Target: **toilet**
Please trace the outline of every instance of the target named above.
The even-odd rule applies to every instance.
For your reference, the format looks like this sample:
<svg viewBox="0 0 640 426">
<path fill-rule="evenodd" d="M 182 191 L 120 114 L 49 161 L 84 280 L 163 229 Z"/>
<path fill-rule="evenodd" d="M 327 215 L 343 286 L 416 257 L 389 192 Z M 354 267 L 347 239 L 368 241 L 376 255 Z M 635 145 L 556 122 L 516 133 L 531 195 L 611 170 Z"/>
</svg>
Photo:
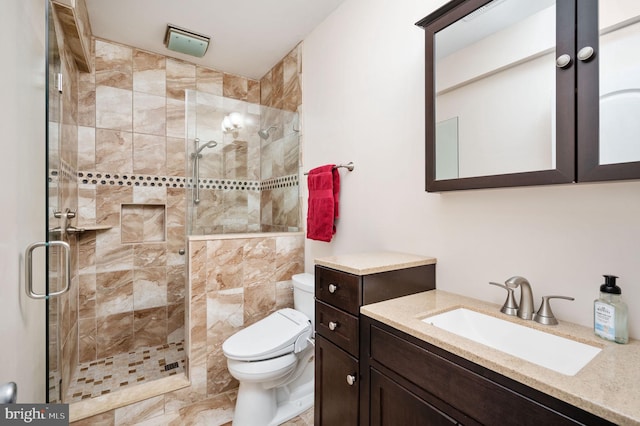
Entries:
<svg viewBox="0 0 640 426">
<path fill-rule="evenodd" d="M 294 309 L 288 308 L 281 309 L 229 337 L 222 345 L 230 374 L 240 382 L 233 421 L 234 426 L 273 426 L 278 425 L 300 414 L 313 406 L 314 374 L 313 358 L 314 352 L 314 274 L 305 273 L 293 275 Z"/>
</svg>

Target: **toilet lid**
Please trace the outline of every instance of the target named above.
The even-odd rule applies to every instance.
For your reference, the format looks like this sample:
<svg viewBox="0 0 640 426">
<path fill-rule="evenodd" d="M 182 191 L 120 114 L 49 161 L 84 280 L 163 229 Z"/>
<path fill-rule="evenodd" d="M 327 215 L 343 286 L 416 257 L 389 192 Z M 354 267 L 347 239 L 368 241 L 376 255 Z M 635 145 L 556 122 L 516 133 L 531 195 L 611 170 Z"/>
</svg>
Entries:
<svg viewBox="0 0 640 426">
<path fill-rule="evenodd" d="M 226 357 L 237 360 L 251 361 L 268 359 L 294 351 L 294 346 L 298 336 L 304 333 L 309 333 L 311 326 L 310 320 L 302 313 L 293 309 L 285 308 L 274 313 L 229 337 L 223 344 L 222 348 Z"/>
</svg>

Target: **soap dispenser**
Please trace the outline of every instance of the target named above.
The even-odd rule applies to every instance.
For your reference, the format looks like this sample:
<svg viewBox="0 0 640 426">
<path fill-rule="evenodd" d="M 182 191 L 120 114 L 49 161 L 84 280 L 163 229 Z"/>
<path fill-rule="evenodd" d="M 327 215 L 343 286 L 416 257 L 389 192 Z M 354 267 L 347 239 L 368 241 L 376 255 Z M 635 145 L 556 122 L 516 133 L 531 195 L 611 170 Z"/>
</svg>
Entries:
<svg viewBox="0 0 640 426">
<path fill-rule="evenodd" d="M 628 327 L 627 323 L 628 317 L 628 308 L 621 296 L 622 291 L 620 287 L 616 285 L 616 276 L 610 275 L 604 275 L 605 283 L 601 285 L 599 298 L 594 301 L 594 330 L 595 334 L 605 339 L 619 343 L 628 343 Z"/>
</svg>

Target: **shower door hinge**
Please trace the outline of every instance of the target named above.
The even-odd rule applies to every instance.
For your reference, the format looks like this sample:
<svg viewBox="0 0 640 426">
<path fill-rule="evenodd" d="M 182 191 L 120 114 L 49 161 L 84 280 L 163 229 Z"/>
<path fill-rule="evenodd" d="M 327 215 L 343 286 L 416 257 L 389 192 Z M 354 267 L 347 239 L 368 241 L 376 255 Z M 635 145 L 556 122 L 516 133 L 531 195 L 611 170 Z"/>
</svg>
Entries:
<svg viewBox="0 0 640 426">
<path fill-rule="evenodd" d="M 63 92 L 63 75 L 62 73 L 58 73 L 57 75 L 56 84 L 58 92 L 61 93 Z"/>
</svg>

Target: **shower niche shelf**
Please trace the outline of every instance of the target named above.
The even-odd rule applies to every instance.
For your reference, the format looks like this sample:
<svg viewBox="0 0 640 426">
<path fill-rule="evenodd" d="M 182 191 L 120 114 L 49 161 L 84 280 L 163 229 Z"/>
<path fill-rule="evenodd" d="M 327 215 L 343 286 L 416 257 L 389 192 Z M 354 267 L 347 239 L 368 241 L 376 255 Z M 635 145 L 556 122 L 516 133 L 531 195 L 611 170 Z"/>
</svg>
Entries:
<svg viewBox="0 0 640 426">
<path fill-rule="evenodd" d="M 68 226 L 64 233 L 69 234 L 81 234 L 85 232 L 94 231 L 101 231 L 108 230 L 112 228 L 112 226 L 106 225 L 90 225 L 86 226 L 78 227 L 72 226 Z M 61 233 L 60 227 L 49 228 L 49 233 Z"/>
<path fill-rule="evenodd" d="M 162 242 L 166 240 L 166 205 L 152 203 L 144 204 L 121 204 L 121 240 L 122 244 L 137 243 Z"/>
</svg>

